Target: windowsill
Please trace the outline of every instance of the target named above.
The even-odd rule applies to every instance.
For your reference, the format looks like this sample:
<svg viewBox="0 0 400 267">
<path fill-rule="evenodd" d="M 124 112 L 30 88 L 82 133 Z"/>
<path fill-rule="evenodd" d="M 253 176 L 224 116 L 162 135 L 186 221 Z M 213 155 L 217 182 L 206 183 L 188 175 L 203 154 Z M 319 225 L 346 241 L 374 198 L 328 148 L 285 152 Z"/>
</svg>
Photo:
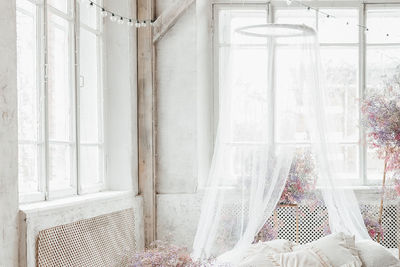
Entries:
<svg viewBox="0 0 400 267">
<path fill-rule="evenodd" d="M 47 211 L 64 208 L 72 207 L 83 204 L 88 204 L 93 203 L 99 201 L 121 199 L 121 198 L 125 199 L 131 197 L 133 200 L 134 196 L 132 191 L 106 191 L 102 192 L 84 195 L 75 196 L 47 201 L 43 201 L 31 203 L 26 203 L 20 204 L 19 208 L 21 212 L 28 213 L 43 211 Z"/>
</svg>

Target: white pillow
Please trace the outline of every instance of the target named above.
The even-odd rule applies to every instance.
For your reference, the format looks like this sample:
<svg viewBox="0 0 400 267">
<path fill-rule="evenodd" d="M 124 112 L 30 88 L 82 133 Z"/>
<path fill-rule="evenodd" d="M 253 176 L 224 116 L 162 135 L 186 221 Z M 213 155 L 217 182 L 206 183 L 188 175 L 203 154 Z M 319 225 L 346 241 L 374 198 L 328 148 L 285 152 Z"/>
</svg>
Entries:
<svg viewBox="0 0 400 267">
<path fill-rule="evenodd" d="M 365 240 L 361 241 L 358 241 L 354 244 L 359 253 L 359 256 L 363 264 L 363 267 L 400 267 L 400 261 L 393 256 L 390 251 L 385 248 L 379 244 L 371 240 Z"/>
<path fill-rule="evenodd" d="M 272 262 L 270 257 L 266 256 L 273 254 L 292 251 L 293 243 L 290 241 L 279 239 L 271 241 L 265 242 L 260 242 L 250 245 L 245 252 L 243 256 L 243 261 L 242 259 L 241 263 L 237 265 L 243 267 L 248 266 L 255 266 L 276 267 L 276 265 Z"/>
<path fill-rule="evenodd" d="M 305 246 L 310 246 L 316 249 L 326 256 L 333 267 L 361 267 L 362 263 L 359 257 L 358 252 L 355 247 L 355 243 L 354 236 L 348 236 L 342 233 L 332 234 L 310 243 Z"/>
<path fill-rule="evenodd" d="M 267 255 L 262 253 L 258 253 L 256 254 L 250 255 L 245 258 L 237 265 L 234 266 L 241 267 L 256 267 L 260 266 L 265 267 L 276 267 L 276 265 L 271 259 L 267 258 L 269 256 Z"/>
<path fill-rule="evenodd" d="M 312 247 L 301 248 L 296 250 L 296 251 L 278 254 L 272 255 L 268 255 L 267 257 L 278 266 L 285 267 L 332 267 L 330 264 L 328 259 L 321 253 Z"/>
</svg>

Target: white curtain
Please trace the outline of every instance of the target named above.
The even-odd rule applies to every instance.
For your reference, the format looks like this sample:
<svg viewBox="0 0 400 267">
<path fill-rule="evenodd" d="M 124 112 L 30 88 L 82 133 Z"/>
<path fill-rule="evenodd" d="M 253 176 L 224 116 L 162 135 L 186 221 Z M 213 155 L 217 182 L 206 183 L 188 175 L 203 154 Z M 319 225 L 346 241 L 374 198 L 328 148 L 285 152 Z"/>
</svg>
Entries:
<svg viewBox="0 0 400 267">
<path fill-rule="evenodd" d="M 256 43 L 263 44 L 250 48 L 233 45 L 225 52 L 229 54 L 229 59 L 222 70 L 224 77 L 223 82 L 219 86 L 219 120 L 212 164 L 204 194 L 203 204 L 193 247 L 193 258 L 217 257 L 222 262 L 238 263 L 244 249 L 253 242 L 255 236 L 271 215 L 279 201 L 291 166 L 294 153 L 300 149 L 310 149 L 316 161 L 318 176 L 318 186 L 329 214 L 329 222 L 332 232 L 345 232 L 356 235 L 359 239 L 369 238 L 363 222 L 357 201 L 352 191 L 340 189 L 341 180 L 336 175 L 334 161 L 330 159 L 335 146 L 330 140 L 329 122 L 324 112 L 325 93 L 320 81 L 320 62 L 317 38 L 314 30 L 305 26 L 266 25 L 248 30 L 264 36 L 249 36 L 245 38 L 258 38 Z M 237 32 L 233 34 L 244 34 Z"/>
</svg>

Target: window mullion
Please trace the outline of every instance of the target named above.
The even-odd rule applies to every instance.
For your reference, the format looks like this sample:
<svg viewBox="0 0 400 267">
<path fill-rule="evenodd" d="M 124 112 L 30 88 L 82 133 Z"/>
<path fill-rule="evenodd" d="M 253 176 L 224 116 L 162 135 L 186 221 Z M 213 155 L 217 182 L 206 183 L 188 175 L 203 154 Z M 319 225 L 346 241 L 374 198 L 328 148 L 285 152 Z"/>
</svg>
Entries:
<svg viewBox="0 0 400 267">
<path fill-rule="evenodd" d="M 270 109 L 268 113 L 270 114 L 271 127 L 269 135 L 270 135 L 270 143 L 274 145 L 276 141 L 275 134 L 276 122 L 275 120 L 276 116 L 275 111 L 276 113 L 275 102 L 275 45 L 272 38 L 268 38 L 268 42 L 271 44 L 268 47 L 268 57 L 272 60 L 269 60 L 269 70 L 267 75 L 269 76 L 269 86 L 270 90 L 268 90 L 269 96 L 269 103 Z M 272 4 L 268 2 L 267 7 L 267 23 L 275 23 L 275 11 Z"/>
<path fill-rule="evenodd" d="M 45 180 L 45 200 L 49 200 L 49 182 L 50 178 L 49 153 L 49 122 L 48 109 L 49 111 L 48 104 L 48 91 L 49 93 L 48 86 L 48 9 L 48 5 L 47 0 L 44 0 L 43 5 L 43 51 L 44 55 L 43 58 L 44 62 L 43 66 L 44 78 L 44 86 L 43 90 L 44 100 L 44 145 L 45 172 L 44 174 Z"/>
<path fill-rule="evenodd" d="M 359 98 L 362 99 L 364 98 L 366 78 L 366 54 L 365 35 L 363 27 L 359 27 Z M 363 128 L 364 127 L 360 127 L 359 135 L 360 143 L 359 149 L 360 159 L 360 174 L 363 186 L 367 184 L 367 175 L 366 170 L 367 164 L 366 159 L 367 147 L 365 136 L 365 132 Z M 359 8 L 359 25 L 365 25 L 366 20 L 365 19 L 365 5 L 366 4 L 362 3 Z M 361 122 L 362 115 L 360 107 L 359 110 L 359 119 Z"/>
<path fill-rule="evenodd" d="M 80 21 L 78 1 L 77 0 L 73 0 L 74 10 L 73 14 L 74 18 L 73 36 L 74 40 L 74 54 L 73 58 L 74 64 L 74 85 L 75 99 L 74 103 L 75 111 L 74 109 L 75 123 L 75 131 L 74 133 L 76 142 L 75 147 L 76 154 L 75 155 L 76 165 L 75 163 L 76 169 L 76 192 L 79 196 L 82 192 L 82 183 L 81 185 L 82 180 L 80 176 L 80 92 L 80 84 L 79 80 L 80 74 L 79 64 L 80 66 L 79 57 L 79 50 L 80 46 L 79 41 L 80 41 L 79 37 L 80 31 Z"/>
</svg>

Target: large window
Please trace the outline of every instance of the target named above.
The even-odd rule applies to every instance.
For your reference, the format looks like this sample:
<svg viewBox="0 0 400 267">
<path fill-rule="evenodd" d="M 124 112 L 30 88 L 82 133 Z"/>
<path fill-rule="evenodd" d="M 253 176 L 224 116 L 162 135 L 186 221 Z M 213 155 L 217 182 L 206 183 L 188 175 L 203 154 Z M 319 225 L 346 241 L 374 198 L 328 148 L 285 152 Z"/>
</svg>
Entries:
<svg viewBox="0 0 400 267">
<path fill-rule="evenodd" d="M 17 75 L 18 93 L 19 185 L 20 196 L 22 202 L 44 200 L 103 190 L 104 180 L 103 119 L 102 43 L 102 21 L 97 9 L 91 8 L 87 5 L 75 6 L 73 1 L 48 0 L 44 2 L 32 0 L 17 0 Z"/>
<path fill-rule="evenodd" d="M 244 66 L 243 70 L 247 73 L 252 82 L 265 76 L 262 72 L 265 66 L 268 56 L 261 41 L 238 34 L 233 34 L 237 27 L 255 24 L 262 24 L 267 22 L 301 24 L 307 25 L 317 30 L 321 48 L 321 55 L 325 84 L 329 97 L 329 102 L 326 110 L 330 120 L 333 124 L 335 131 L 330 139 L 337 143 L 335 154 L 332 158 L 336 161 L 335 165 L 339 167 L 337 177 L 344 179 L 351 185 L 361 185 L 376 184 L 381 178 L 383 162 L 375 157 L 366 144 L 363 130 L 360 126 L 360 115 L 359 100 L 369 90 L 382 88 L 387 80 L 391 79 L 400 68 L 400 37 L 389 34 L 396 32 L 395 25 L 400 25 L 400 5 L 377 5 L 346 2 L 341 6 L 337 3 L 321 2 L 316 8 L 325 13 L 333 15 L 329 17 L 314 10 L 301 7 L 295 5 L 287 6 L 283 0 L 267 6 L 255 4 L 215 4 L 214 9 L 214 48 L 215 76 L 214 81 L 217 100 L 219 95 L 218 90 L 223 90 L 223 74 L 227 68 L 229 53 L 230 49 L 235 49 L 235 63 Z M 271 136 L 277 137 L 282 136 L 285 128 L 279 119 L 280 108 L 280 101 L 284 101 L 285 97 L 279 91 L 270 93 L 272 112 L 271 120 L 273 125 Z M 302 135 L 300 128 L 296 139 L 288 142 L 301 143 Z M 367 31 L 362 27 L 357 24 L 366 25 L 371 31 Z M 273 142 L 283 142 L 278 138 Z M 275 72 L 280 67 L 275 65 Z M 288 54 L 276 56 L 291 56 Z"/>
</svg>

